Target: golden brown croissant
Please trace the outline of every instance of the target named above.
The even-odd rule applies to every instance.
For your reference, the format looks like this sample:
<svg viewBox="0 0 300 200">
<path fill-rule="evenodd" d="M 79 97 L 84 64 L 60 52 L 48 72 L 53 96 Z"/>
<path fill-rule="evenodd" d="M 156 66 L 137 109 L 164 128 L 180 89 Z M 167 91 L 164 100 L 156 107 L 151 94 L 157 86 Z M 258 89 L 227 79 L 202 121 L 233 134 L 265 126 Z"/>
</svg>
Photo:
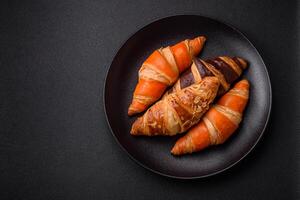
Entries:
<svg viewBox="0 0 300 200">
<path fill-rule="evenodd" d="M 230 88 L 230 84 L 237 80 L 247 66 L 247 62 L 244 59 L 237 57 L 220 56 L 212 59 L 202 60 L 198 58 L 194 58 L 191 68 L 182 74 L 178 80 L 174 85 L 166 94 L 170 94 L 171 93 L 182 89 L 192 84 L 201 82 L 204 77 L 210 76 L 214 76 L 218 78 L 220 82 L 220 87 L 218 92 L 218 96 L 222 95 Z"/>
<path fill-rule="evenodd" d="M 219 80 L 215 77 L 208 77 L 203 79 L 200 84 L 194 84 L 184 89 L 177 92 L 172 93 L 156 103 L 151 107 L 147 111 L 144 115 L 136 120 L 133 125 L 131 131 L 131 135 L 144 135 L 148 136 L 161 135 L 167 135 L 169 136 L 184 132 L 199 121 L 202 115 L 208 110 L 211 103 L 214 99 L 217 93 L 219 85 Z"/>
<path fill-rule="evenodd" d="M 170 47 L 170 46 L 156 50 L 148 57 L 142 65 L 139 71 L 139 79 L 134 92 L 132 102 L 128 110 L 128 115 L 133 115 L 142 112 L 148 108 L 152 104 L 159 99 L 166 89 L 169 86 L 173 85 L 178 78 L 180 73 L 186 70 L 190 65 L 194 56 L 196 56 L 201 50 L 205 42 L 206 38 L 202 36 L 195 38 L 191 40 L 187 39 Z"/>
<path fill-rule="evenodd" d="M 242 114 L 245 108 L 248 101 L 249 95 L 249 82 L 246 80 L 242 80 L 235 85 L 233 89 L 232 89 L 223 96 L 220 99 L 203 117 L 200 122 L 189 130 L 188 133 L 179 139 L 171 151 L 172 154 L 176 155 L 180 155 L 194 152 L 199 151 L 207 147 L 212 145 L 216 145 L 224 143 L 233 133 L 237 128 L 242 119 Z"/>
</svg>

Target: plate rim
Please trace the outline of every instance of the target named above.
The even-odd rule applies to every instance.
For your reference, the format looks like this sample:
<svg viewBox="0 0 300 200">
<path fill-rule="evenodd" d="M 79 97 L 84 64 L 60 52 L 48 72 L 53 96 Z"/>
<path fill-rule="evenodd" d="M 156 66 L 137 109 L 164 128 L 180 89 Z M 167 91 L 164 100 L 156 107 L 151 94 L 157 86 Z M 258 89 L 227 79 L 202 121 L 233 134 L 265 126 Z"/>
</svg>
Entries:
<svg viewBox="0 0 300 200">
<path fill-rule="evenodd" d="M 126 154 L 136 163 L 146 169 L 156 174 L 169 178 L 187 180 L 200 179 L 213 176 L 221 173 L 231 168 L 237 164 L 241 161 L 255 148 L 262 137 L 265 133 L 266 129 L 268 126 L 272 108 L 272 88 L 269 74 L 266 66 L 259 52 L 256 48 L 246 36 L 238 29 L 232 25 L 228 23 L 221 20 L 212 18 L 204 15 L 182 14 L 184 15 L 172 15 L 156 19 L 138 29 L 138 30 L 130 34 L 128 38 L 122 43 L 113 57 L 109 67 L 106 72 L 105 75 L 103 91 L 103 103 L 105 118 L 108 125 L 110 131 L 117 143 Z M 269 88 L 269 93 L 268 97 L 270 102 L 267 116 L 266 121 L 262 130 L 259 136 L 255 142 L 249 150 L 242 156 L 238 159 L 226 167 L 217 171 L 203 175 L 195 176 L 180 176 L 167 174 L 151 168 L 146 165 L 142 163 L 131 155 L 128 151 L 121 143 L 116 136 L 110 124 L 107 113 L 106 107 L 107 103 L 105 99 L 106 99 L 106 95 L 107 79 L 109 74 L 111 70 L 111 67 L 115 59 L 119 54 L 121 49 L 126 45 L 128 41 L 141 31 L 150 26 L 163 20 L 167 20 L 172 18 L 176 18 L 179 17 L 196 17 L 205 18 L 225 25 L 237 32 L 240 35 L 248 42 L 258 55 L 259 59 L 262 63 L 267 76 L 266 75 Z"/>
</svg>

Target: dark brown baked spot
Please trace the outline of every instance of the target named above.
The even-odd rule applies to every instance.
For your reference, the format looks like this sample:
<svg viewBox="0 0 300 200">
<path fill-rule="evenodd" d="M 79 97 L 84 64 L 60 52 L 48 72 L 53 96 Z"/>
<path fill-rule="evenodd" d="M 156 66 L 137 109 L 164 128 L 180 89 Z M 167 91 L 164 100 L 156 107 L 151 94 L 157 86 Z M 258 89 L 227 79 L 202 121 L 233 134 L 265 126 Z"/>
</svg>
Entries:
<svg viewBox="0 0 300 200">
<path fill-rule="evenodd" d="M 219 71 L 222 73 L 227 83 L 231 84 L 232 83 L 236 80 L 237 80 L 239 76 L 238 75 L 233 69 L 233 68 L 221 59 L 220 58 L 217 58 L 213 59 L 209 59 L 205 61 L 212 65 Z"/>
<path fill-rule="evenodd" d="M 180 85 L 181 89 L 182 89 L 191 85 L 195 83 L 195 80 L 193 75 L 191 71 L 191 69 L 188 69 L 180 78 Z"/>
<path fill-rule="evenodd" d="M 201 77 L 202 78 L 209 76 L 214 76 L 211 71 L 207 69 L 205 65 L 204 65 L 200 59 L 194 59 L 194 62 Z"/>
</svg>

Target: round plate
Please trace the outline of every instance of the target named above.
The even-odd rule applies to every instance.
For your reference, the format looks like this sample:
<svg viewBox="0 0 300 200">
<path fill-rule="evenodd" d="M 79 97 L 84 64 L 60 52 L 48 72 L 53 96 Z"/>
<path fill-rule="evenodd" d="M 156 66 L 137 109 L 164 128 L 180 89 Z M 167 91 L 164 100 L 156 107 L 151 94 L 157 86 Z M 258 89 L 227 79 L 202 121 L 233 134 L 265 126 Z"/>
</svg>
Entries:
<svg viewBox="0 0 300 200">
<path fill-rule="evenodd" d="M 206 17 L 187 15 L 168 17 L 154 22 L 146 26 L 130 37 L 120 49 L 116 55 L 108 71 L 105 84 L 104 97 L 105 110 L 108 122 L 112 132 L 118 142 L 133 160 L 152 171 L 167 176 L 177 178 L 198 178 L 212 175 L 221 172 L 237 163 L 251 151 L 261 137 L 267 124 L 271 108 L 271 86 L 267 70 L 261 57 L 255 48 L 246 37 L 236 29 L 229 25 Z M 246 59 L 249 63 L 249 67 L 242 76 L 250 81 L 251 86 L 249 103 L 245 111 L 243 120 L 240 127 L 230 139 L 222 145 L 211 147 L 203 151 L 189 155 L 179 157 L 175 157 L 170 154 L 170 150 L 180 136 L 170 137 L 134 137 L 130 135 L 131 126 L 136 117 L 128 117 L 127 112 L 138 77 L 138 71 L 142 63 L 154 50 L 164 46 L 172 45 L 182 40 L 195 37 L 201 35 L 207 36 L 207 41 L 202 52 L 199 56 L 204 59 L 222 55 L 235 56 L 239 56 Z"/>
</svg>

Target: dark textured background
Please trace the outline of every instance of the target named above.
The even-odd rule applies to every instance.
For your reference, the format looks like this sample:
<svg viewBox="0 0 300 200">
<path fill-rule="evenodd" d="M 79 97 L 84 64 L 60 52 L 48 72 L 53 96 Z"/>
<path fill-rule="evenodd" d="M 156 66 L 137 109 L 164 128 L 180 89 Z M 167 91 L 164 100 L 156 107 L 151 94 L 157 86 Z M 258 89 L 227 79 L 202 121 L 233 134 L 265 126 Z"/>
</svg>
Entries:
<svg viewBox="0 0 300 200">
<path fill-rule="evenodd" d="M 297 112 L 299 108 L 300 71 L 299 52 L 300 8 L 292 1 L 214 1 L 147 1 L 143 2 L 131 1 L 90 1 L 1 1 L 0 10 L 0 181 L 0 199 L 163 199 L 299 199 L 299 152 L 300 116 Z M 257 147 L 239 164 L 222 174 L 208 178 L 190 181 L 175 180 L 154 174 L 135 164 L 118 146 L 108 129 L 103 109 L 102 93 L 105 75 L 114 55 L 123 42 L 131 35 L 145 25 L 160 18 L 177 14 L 195 14 L 207 16 L 228 22 L 242 31 L 259 50 L 269 71 L 273 92 L 273 105 L 269 128 Z"/>
</svg>

